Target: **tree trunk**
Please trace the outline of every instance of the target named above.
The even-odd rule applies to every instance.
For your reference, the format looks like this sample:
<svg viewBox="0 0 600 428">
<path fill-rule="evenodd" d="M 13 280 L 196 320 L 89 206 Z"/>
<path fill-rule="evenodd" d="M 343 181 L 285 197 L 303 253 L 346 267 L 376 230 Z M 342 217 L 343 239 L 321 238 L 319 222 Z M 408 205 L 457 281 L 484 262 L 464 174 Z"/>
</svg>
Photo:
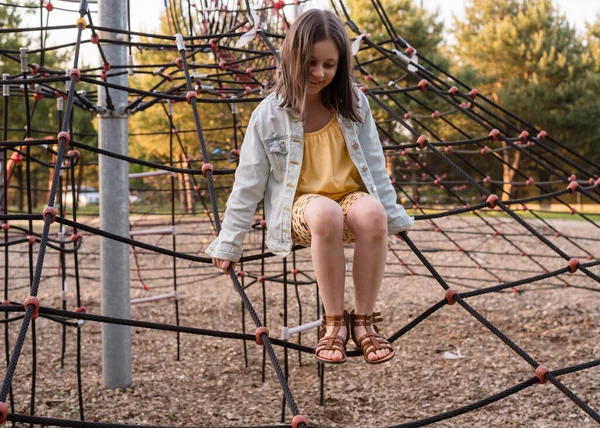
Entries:
<svg viewBox="0 0 600 428">
<path fill-rule="evenodd" d="M 506 150 L 502 151 L 502 155 L 504 160 L 507 164 L 503 164 L 503 192 L 501 196 L 501 200 L 504 201 L 509 200 L 510 198 L 515 196 L 512 192 L 513 185 L 510 183 L 514 180 L 515 173 L 519 166 L 520 158 L 520 151 L 515 149 L 516 150 Z M 503 147 L 507 147 L 506 142 L 503 142 Z M 511 158 L 511 152 L 515 154 Z"/>
<path fill-rule="evenodd" d="M 185 184 L 184 175 L 180 173 L 181 174 L 177 174 L 178 180 L 178 186 L 179 192 L 178 190 L 179 195 L 181 210 L 182 213 L 187 213 L 188 211 L 187 207 L 186 188 Z M 180 164 L 182 164 L 183 160 L 183 159 L 180 155 Z"/>
</svg>

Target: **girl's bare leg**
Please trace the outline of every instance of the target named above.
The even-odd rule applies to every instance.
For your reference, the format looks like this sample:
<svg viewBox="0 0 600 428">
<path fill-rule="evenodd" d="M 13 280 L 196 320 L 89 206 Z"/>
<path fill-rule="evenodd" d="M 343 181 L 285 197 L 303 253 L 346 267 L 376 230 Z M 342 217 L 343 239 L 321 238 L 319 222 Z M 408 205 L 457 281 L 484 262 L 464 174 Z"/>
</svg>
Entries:
<svg viewBox="0 0 600 428">
<path fill-rule="evenodd" d="M 305 208 L 304 217 L 311 231 L 311 255 L 316 278 L 319 284 L 320 295 L 327 315 L 343 315 L 344 307 L 345 261 L 343 242 L 343 235 L 344 219 L 342 210 L 336 202 L 326 197 L 319 197 L 310 201 Z M 342 360 L 342 354 L 338 351 L 321 351 L 319 356 L 333 360 Z M 339 335 L 346 337 L 347 332 L 346 327 L 340 327 Z M 327 326 L 327 334 L 331 334 L 334 327 Z"/>
<path fill-rule="evenodd" d="M 359 315 L 370 315 L 374 310 L 383 277 L 387 254 L 387 217 L 383 205 L 371 196 L 367 195 L 354 202 L 348 210 L 346 220 L 348 227 L 356 236 L 356 240 L 353 261 L 353 279 L 355 291 L 354 299 L 355 303 L 355 313 Z M 370 353 L 366 356 L 371 360 L 376 360 L 385 357 L 390 351 L 386 349 Z M 366 333 L 365 326 L 354 327 L 354 334 L 357 339 Z"/>
</svg>

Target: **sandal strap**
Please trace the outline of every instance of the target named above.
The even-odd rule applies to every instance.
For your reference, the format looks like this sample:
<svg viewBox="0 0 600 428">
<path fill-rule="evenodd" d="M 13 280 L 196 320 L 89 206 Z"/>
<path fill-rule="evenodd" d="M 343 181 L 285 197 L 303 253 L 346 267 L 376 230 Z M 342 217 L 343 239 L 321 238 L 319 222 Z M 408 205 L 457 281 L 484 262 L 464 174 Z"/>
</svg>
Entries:
<svg viewBox="0 0 600 428">
<path fill-rule="evenodd" d="M 323 350 L 336 350 L 340 351 L 345 356 L 345 346 L 344 339 L 340 336 L 327 336 L 320 339 L 317 344 L 315 348 L 315 353 L 318 353 Z"/>
<path fill-rule="evenodd" d="M 370 326 L 375 324 L 379 322 L 384 322 L 380 312 L 374 312 L 369 315 L 356 315 L 353 310 L 349 315 L 354 326 Z"/>
<path fill-rule="evenodd" d="M 371 333 L 367 332 L 357 341 L 364 355 L 366 355 L 369 353 L 375 352 L 379 350 L 388 349 L 393 350 L 390 344 L 386 338 L 380 334 L 376 333 Z"/>
<path fill-rule="evenodd" d="M 329 315 L 323 314 L 321 322 L 322 327 L 323 326 L 346 326 L 347 324 L 347 313 L 345 310 L 344 313 L 340 315 Z"/>
</svg>

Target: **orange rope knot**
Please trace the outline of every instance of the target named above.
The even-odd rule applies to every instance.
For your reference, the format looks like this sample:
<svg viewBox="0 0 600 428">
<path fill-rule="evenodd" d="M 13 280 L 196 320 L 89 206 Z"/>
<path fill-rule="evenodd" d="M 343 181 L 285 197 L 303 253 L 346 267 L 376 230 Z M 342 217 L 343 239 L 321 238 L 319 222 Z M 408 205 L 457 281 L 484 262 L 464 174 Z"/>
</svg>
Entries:
<svg viewBox="0 0 600 428">
<path fill-rule="evenodd" d="M 450 91 L 448 91 L 451 96 L 456 96 L 458 92 L 458 88 L 456 86 L 452 86 L 449 90 Z"/>
<path fill-rule="evenodd" d="M 490 194 L 487 199 L 486 202 L 487 203 L 489 208 L 493 209 L 496 207 L 496 203 L 498 200 L 499 199 L 497 195 L 493 194 Z"/>
<path fill-rule="evenodd" d="M 49 213 L 51 216 L 51 218 L 50 223 L 54 223 L 55 219 L 57 215 L 57 211 L 56 208 L 48 206 L 46 206 L 43 211 L 42 214 L 44 221 Z"/>
<path fill-rule="evenodd" d="M 298 414 L 300 415 L 295 415 L 291 423 L 292 428 L 299 428 L 301 423 L 304 423 L 307 427 L 308 425 L 308 420 L 306 416 L 302 415 Z"/>
<path fill-rule="evenodd" d="M 69 144 L 70 140 L 70 134 L 66 131 L 62 131 L 57 134 L 57 141 L 60 145 L 61 139 L 62 138 L 66 139 L 65 140 L 65 146 Z"/>
<path fill-rule="evenodd" d="M 207 177 L 207 171 L 209 170 L 211 171 L 211 175 L 214 170 L 214 168 L 212 164 L 208 163 L 204 163 L 202 166 L 202 172 L 203 176 Z"/>
<path fill-rule="evenodd" d="M 256 343 L 264 346 L 264 343 L 262 338 L 261 336 L 264 332 L 269 338 L 269 332 L 267 328 L 263 326 L 261 326 L 257 328 L 255 332 Z"/>
<path fill-rule="evenodd" d="M 569 271 L 571 273 L 572 273 L 576 272 L 580 264 L 579 260 L 575 258 L 571 258 L 568 263 Z"/>
<path fill-rule="evenodd" d="M 39 309 L 40 303 L 39 299 L 35 296 L 29 296 L 24 302 L 24 308 L 26 311 L 29 305 L 34 305 L 34 309 L 32 317 L 32 319 L 34 319 L 38 318 L 39 314 Z"/>
<path fill-rule="evenodd" d="M 567 189 L 569 193 L 574 193 L 579 186 L 579 184 L 575 181 L 571 181 L 568 186 Z"/>
<path fill-rule="evenodd" d="M 197 99 L 197 93 L 194 91 L 188 91 L 186 94 L 186 100 L 188 104 L 191 104 L 191 98 L 193 98 Z"/>
<path fill-rule="evenodd" d="M 80 70 L 76 69 L 72 69 L 70 72 L 69 76 L 71 77 L 75 74 L 76 75 L 76 79 L 75 82 L 78 83 L 80 82 L 80 79 L 81 75 Z"/>
<path fill-rule="evenodd" d="M 424 149 L 425 147 L 425 145 L 428 141 L 426 136 L 422 135 L 417 139 L 417 143 L 419 147 L 419 149 Z"/>
<path fill-rule="evenodd" d="M 489 137 L 490 137 L 492 141 L 497 141 L 498 136 L 500 135 L 500 131 L 497 129 L 491 129 L 493 130 L 489 133 Z"/>
<path fill-rule="evenodd" d="M 457 291 L 453 289 L 448 289 L 447 291 L 446 289 L 445 297 L 449 305 L 452 305 L 456 303 L 456 302 L 454 299 L 454 297 L 457 293 Z"/>
<path fill-rule="evenodd" d="M 535 372 L 535 376 L 539 379 L 539 384 L 543 384 L 547 383 L 546 375 L 549 371 L 548 367 L 544 365 L 540 365 L 536 368 Z"/>
<path fill-rule="evenodd" d="M 425 91 L 428 85 L 428 82 L 425 78 L 418 83 L 418 87 L 419 87 L 421 91 Z"/>
</svg>

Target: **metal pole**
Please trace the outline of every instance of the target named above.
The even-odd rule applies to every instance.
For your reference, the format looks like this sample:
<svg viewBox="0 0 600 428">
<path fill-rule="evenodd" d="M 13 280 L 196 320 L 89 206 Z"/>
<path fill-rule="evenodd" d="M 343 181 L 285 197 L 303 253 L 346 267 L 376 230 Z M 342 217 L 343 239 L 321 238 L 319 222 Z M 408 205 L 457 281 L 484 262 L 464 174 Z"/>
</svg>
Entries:
<svg viewBox="0 0 600 428">
<path fill-rule="evenodd" d="M 101 237 L 100 257 L 101 261 L 102 315 L 110 317 L 130 319 L 130 274 L 129 249 L 127 245 Z M 99 155 L 100 229 L 125 237 L 129 236 L 128 164 L 123 161 Z M 104 323 L 102 327 L 102 362 L 104 386 L 109 389 L 124 388 L 132 384 L 131 327 Z M 109 89 L 107 94 L 105 87 L 98 86 L 100 112 L 99 117 L 99 145 L 102 149 L 125 155 L 128 155 L 128 118 L 123 112 L 127 102 L 127 92 Z M 127 30 L 126 2 L 121 0 L 98 0 L 99 26 Z M 102 48 L 108 61 L 114 65 L 127 65 L 127 47 L 122 45 L 105 43 Z M 110 70 L 108 74 L 108 82 L 124 86 L 128 86 L 128 74 L 110 77 L 114 71 Z M 101 32 L 100 37 L 104 39 L 116 39 L 117 33 Z"/>
</svg>

